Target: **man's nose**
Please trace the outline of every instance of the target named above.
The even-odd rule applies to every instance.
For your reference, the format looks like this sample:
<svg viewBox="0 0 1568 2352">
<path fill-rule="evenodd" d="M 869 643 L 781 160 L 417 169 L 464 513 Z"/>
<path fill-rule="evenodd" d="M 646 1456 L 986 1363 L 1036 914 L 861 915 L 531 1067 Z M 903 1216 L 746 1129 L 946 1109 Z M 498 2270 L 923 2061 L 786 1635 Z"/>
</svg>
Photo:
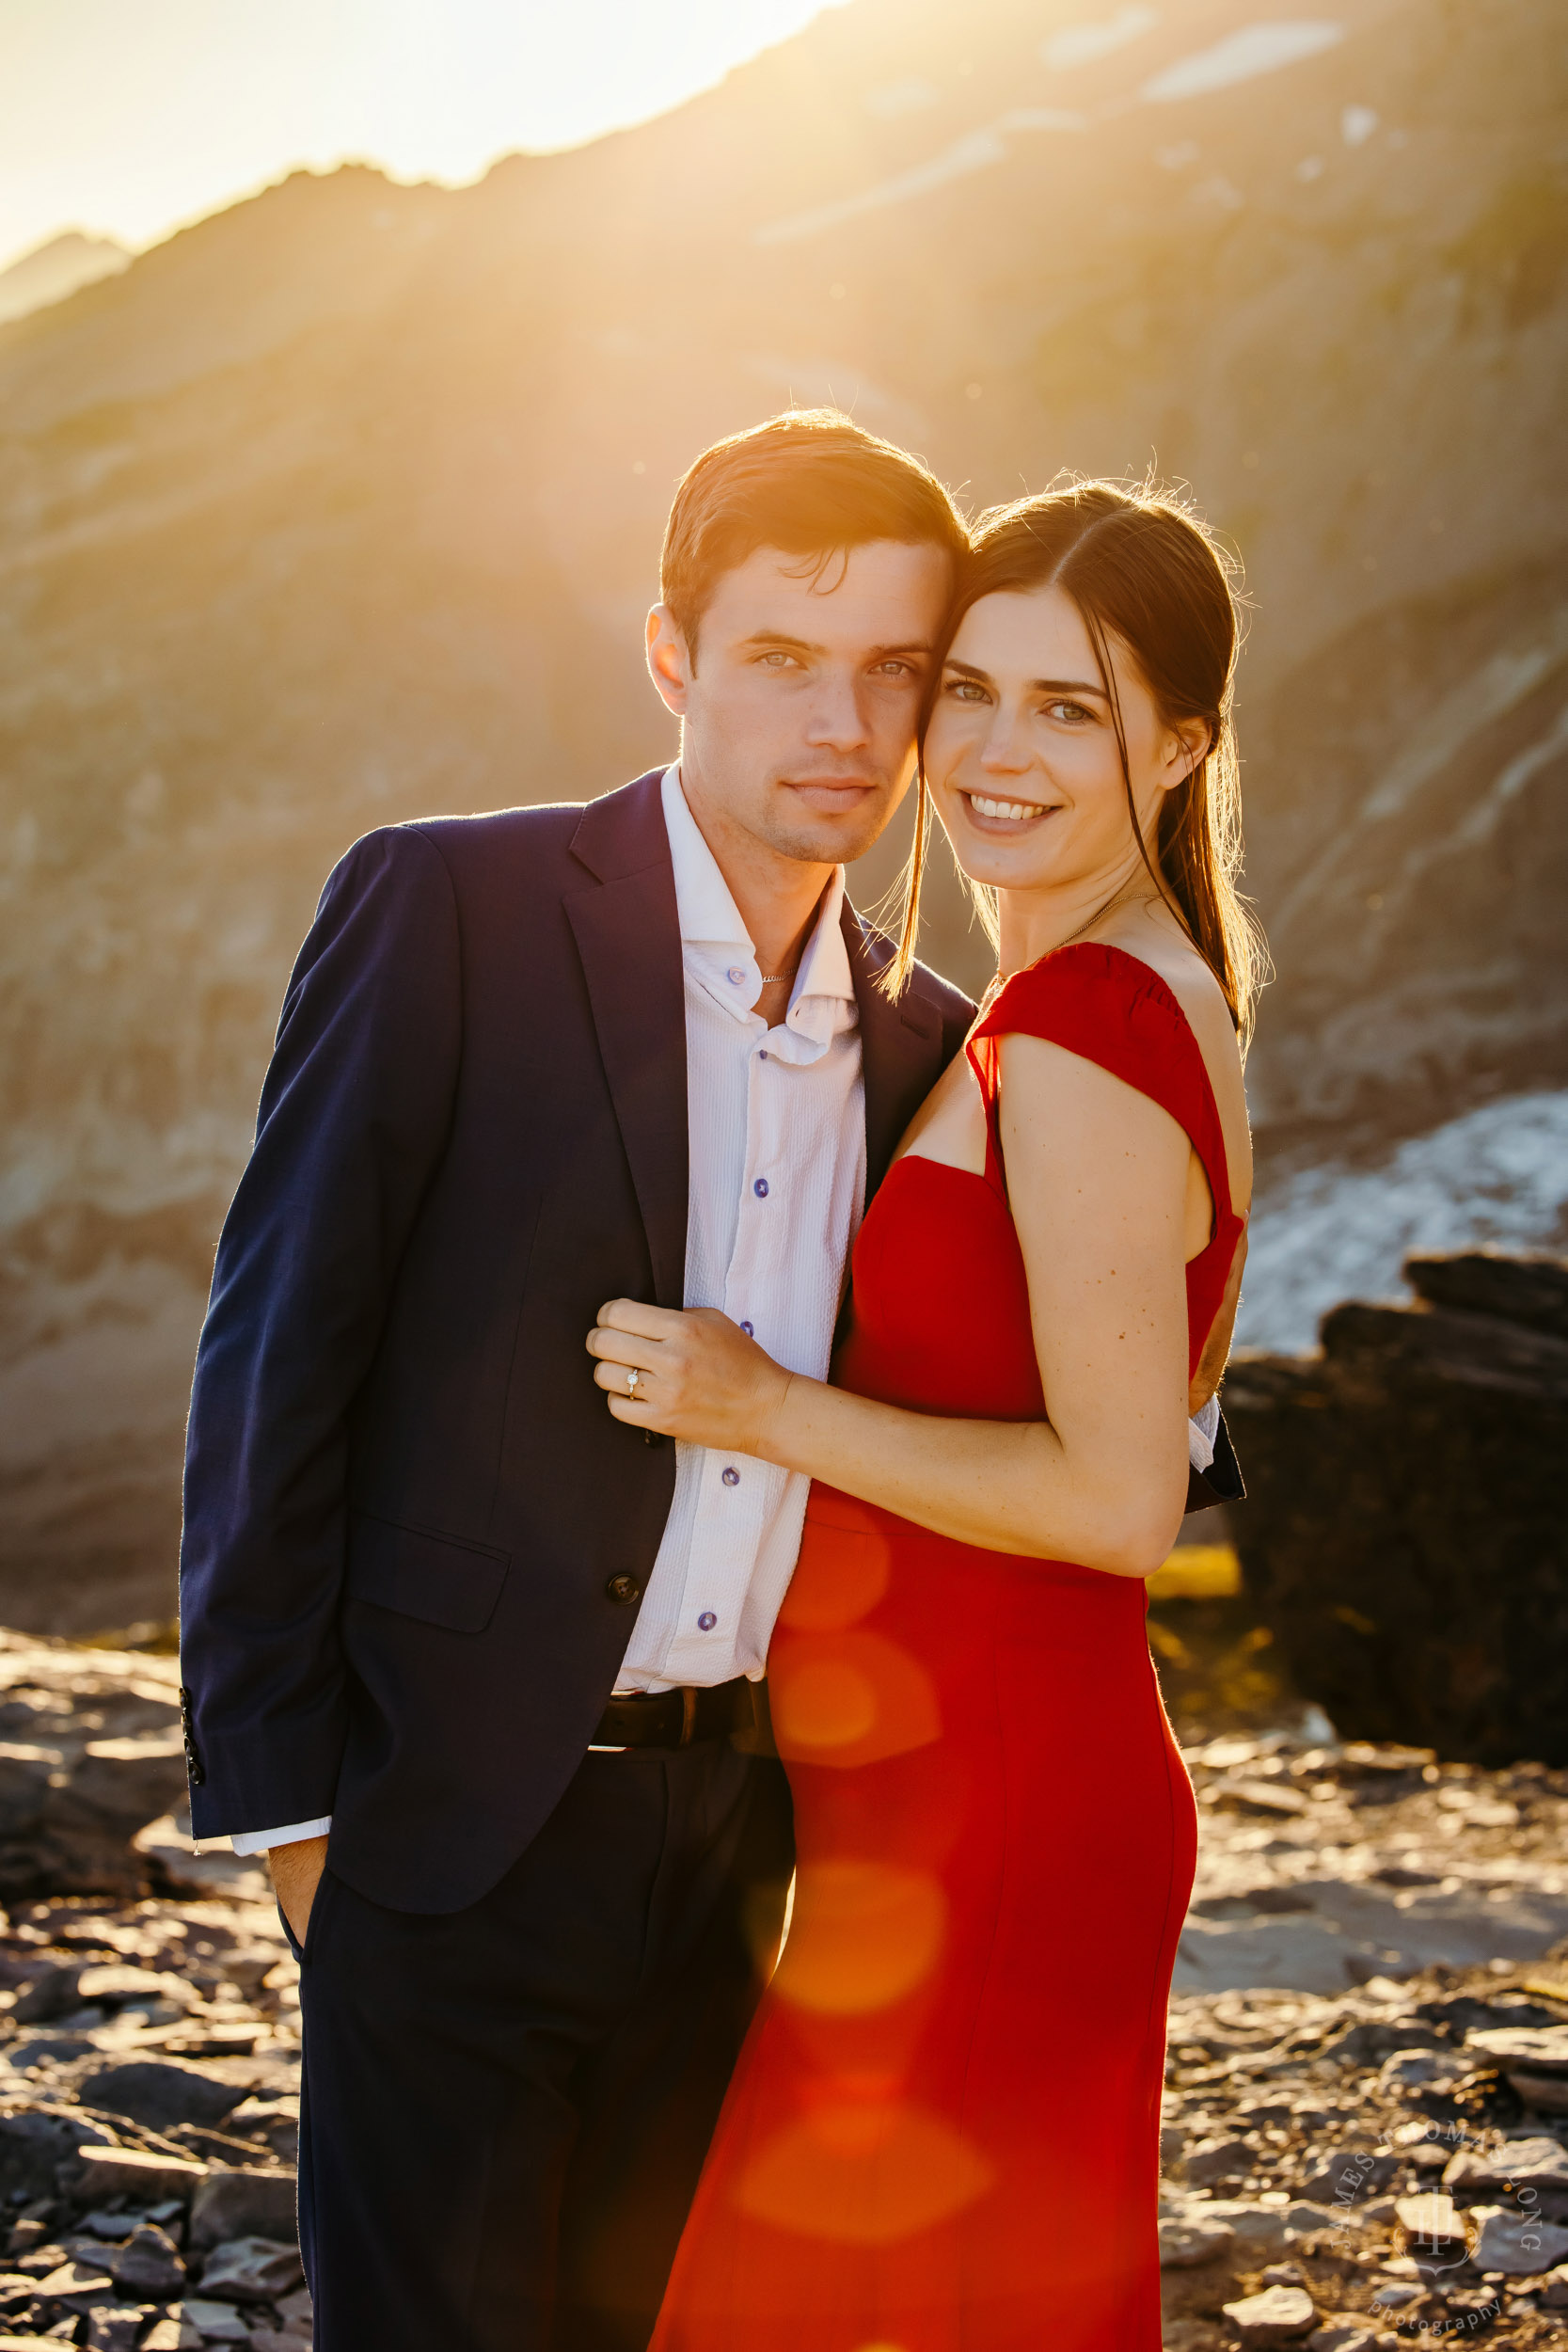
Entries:
<svg viewBox="0 0 1568 2352">
<path fill-rule="evenodd" d="M 815 746 L 847 752 L 864 746 L 870 739 L 870 729 L 858 689 L 858 682 L 852 675 L 822 675 L 813 695 L 807 739 Z"/>
</svg>

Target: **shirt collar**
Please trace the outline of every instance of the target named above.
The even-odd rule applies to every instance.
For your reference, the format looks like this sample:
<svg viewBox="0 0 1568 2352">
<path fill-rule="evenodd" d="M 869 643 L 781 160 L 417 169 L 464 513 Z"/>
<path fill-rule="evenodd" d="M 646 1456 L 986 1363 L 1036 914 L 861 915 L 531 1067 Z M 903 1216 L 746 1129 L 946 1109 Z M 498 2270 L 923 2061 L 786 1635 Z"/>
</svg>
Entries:
<svg viewBox="0 0 1568 2352">
<path fill-rule="evenodd" d="M 754 963 L 756 952 L 725 879 L 689 806 L 676 763 L 667 768 L 662 780 L 662 803 L 671 850 L 682 944 L 742 951 Z M 823 896 L 818 916 L 801 957 L 790 1000 L 789 1019 L 810 999 L 836 999 L 855 1003 L 852 972 L 840 920 L 845 893 L 844 868 L 836 866 Z"/>
</svg>

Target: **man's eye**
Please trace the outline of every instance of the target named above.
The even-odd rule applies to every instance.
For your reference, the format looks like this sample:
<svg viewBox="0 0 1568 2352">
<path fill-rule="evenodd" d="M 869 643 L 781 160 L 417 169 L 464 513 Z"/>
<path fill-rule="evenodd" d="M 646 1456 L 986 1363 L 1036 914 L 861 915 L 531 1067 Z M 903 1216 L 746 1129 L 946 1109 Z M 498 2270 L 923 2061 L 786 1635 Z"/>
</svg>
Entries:
<svg viewBox="0 0 1568 2352">
<path fill-rule="evenodd" d="M 760 666 L 765 666 L 776 670 L 783 670 L 789 667 L 797 666 L 795 657 L 787 653 L 776 650 L 763 654 L 760 659 Z"/>
</svg>

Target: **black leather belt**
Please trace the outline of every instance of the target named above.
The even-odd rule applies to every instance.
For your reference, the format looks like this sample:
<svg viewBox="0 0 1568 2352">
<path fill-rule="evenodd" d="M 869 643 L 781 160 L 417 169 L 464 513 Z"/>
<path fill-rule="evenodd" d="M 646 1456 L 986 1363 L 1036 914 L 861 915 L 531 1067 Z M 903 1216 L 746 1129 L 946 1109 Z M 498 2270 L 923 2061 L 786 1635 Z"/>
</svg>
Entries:
<svg viewBox="0 0 1568 2352">
<path fill-rule="evenodd" d="M 665 1692 L 620 1694 L 610 1699 L 591 1744 L 597 1747 L 673 1749 L 753 1729 L 756 1720 L 752 1683 L 744 1677 L 705 1689 L 688 1686 Z"/>
</svg>

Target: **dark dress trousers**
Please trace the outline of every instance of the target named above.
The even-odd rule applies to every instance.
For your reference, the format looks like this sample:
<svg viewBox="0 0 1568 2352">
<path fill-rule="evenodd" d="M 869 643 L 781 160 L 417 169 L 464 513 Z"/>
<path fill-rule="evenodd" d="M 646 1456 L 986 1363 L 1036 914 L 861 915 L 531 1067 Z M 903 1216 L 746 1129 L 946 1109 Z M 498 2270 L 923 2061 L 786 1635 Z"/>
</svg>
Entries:
<svg viewBox="0 0 1568 2352">
<path fill-rule="evenodd" d="M 248 1164 L 223 1232 L 192 1395 L 182 1562 L 182 1679 L 198 1838 L 333 1817 L 328 1863 L 302 1958 L 305 2058 L 300 2217 L 324 2352 L 634 2352 L 645 2340 L 789 1872 L 787 1798 L 778 1766 L 717 1740 L 672 1753 L 588 1754 L 655 1562 L 673 1489 L 673 1448 L 611 1419 L 582 1343 L 604 1299 L 683 1304 L 689 1157 L 683 963 L 658 771 L 597 802 L 402 825 L 361 839 L 331 875 L 289 987 Z M 874 985 L 890 949 L 847 905 L 843 918 L 860 1012 L 870 1190 L 912 1113 L 960 1043 L 974 1008 L 925 969 L 895 1005 Z"/>
</svg>

